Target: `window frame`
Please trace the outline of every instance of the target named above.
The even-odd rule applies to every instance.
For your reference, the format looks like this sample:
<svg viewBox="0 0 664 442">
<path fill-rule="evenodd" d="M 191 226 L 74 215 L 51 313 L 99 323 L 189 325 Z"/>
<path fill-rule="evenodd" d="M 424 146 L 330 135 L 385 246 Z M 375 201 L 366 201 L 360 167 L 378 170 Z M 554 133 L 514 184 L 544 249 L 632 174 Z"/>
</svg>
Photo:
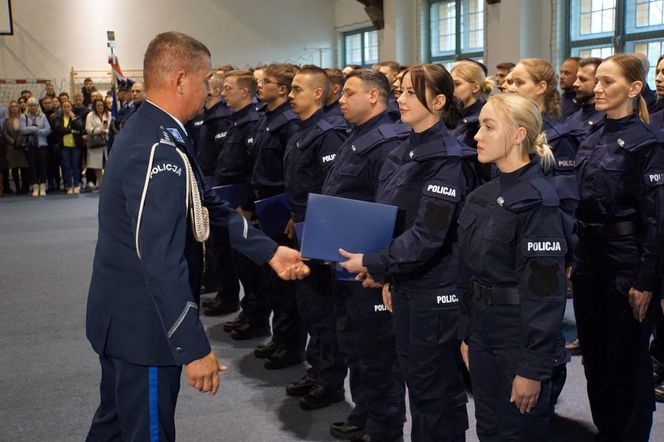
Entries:
<svg viewBox="0 0 664 442">
<path fill-rule="evenodd" d="M 626 45 L 631 42 L 664 39 L 662 30 L 657 30 L 628 33 L 626 23 L 626 9 L 630 0 L 616 0 L 614 19 L 614 31 L 612 36 L 578 40 L 573 40 L 571 35 L 571 26 L 572 20 L 571 13 L 573 0 L 565 0 L 565 13 L 566 17 L 564 29 L 565 37 L 565 52 L 570 55 L 574 49 L 595 46 L 612 46 L 615 54 L 624 52 Z M 636 0 L 631 0 L 634 4 L 636 7 Z"/>
<path fill-rule="evenodd" d="M 462 51 L 462 44 L 463 35 L 461 31 L 462 25 L 462 0 L 453 0 L 456 8 L 455 19 L 455 46 L 454 53 L 446 56 L 433 56 L 432 51 L 431 43 L 432 37 L 431 9 L 434 4 L 450 2 L 450 0 L 427 0 L 423 13 L 424 15 L 423 20 L 426 25 L 424 43 L 427 62 L 432 63 L 448 64 L 453 63 L 460 58 L 485 59 L 485 55 L 486 47 L 485 43 L 486 39 L 486 8 L 483 8 L 482 29 L 483 32 L 482 51 Z M 479 3 L 484 4 L 483 0 Z"/>
<path fill-rule="evenodd" d="M 342 45 L 343 49 L 342 54 L 342 59 L 344 66 L 348 65 L 347 58 L 347 47 L 346 40 L 348 36 L 360 35 L 360 46 L 362 63 L 356 63 L 364 68 L 371 67 L 380 60 L 380 56 L 378 56 L 376 61 L 367 62 L 365 58 L 365 35 L 370 32 L 376 32 L 377 48 L 378 54 L 380 49 L 380 42 L 378 38 L 378 30 L 371 26 L 341 32 Z"/>
</svg>

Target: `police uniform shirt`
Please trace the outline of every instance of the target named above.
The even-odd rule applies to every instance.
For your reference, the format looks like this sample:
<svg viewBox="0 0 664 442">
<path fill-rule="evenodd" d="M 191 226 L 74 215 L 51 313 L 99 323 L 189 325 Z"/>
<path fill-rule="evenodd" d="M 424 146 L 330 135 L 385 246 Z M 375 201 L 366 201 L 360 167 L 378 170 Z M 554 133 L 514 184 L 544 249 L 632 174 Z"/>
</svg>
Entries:
<svg viewBox="0 0 664 442">
<path fill-rule="evenodd" d="M 289 139 L 284 156 L 284 171 L 285 189 L 297 223 L 303 220 L 309 193 L 320 193 L 328 171 L 334 162 L 339 148 L 347 136 L 347 131 L 343 128 L 336 129 L 328 120 L 323 118 L 325 112 L 321 108 L 305 121 L 300 121 L 298 131 Z"/>
<path fill-rule="evenodd" d="M 575 221 L 563 207 L 577 200 L 574 177 L 570 175 L 555 177 L 546 177 L 539 165 L 539 158 L 514 172 L 501 174 L 490 182 L 481 186 L 468 195 L 458 222 L 459 248 L 461 252 L 461 279 L 458 291 L 461 299 L 462 313 L 458 336 L 467 341 L 472 330 L 480 330 L 481 336 L 489 334 L 488 330 L 483 331 L 482 323 L 473 323 L 475 316 L 470 312 L 477 286 L 504 290 L 515 289 L 518 297 L 509 305 L 498 305 L 496 312 L 506 318 L 513 318 L 515 326 L 502 332 L 514 336 L 509 342 L 523 342 L 516 373 L 526 378 L 543 381 L 550 378 L 554 363 L 554 350 L 558 339 L 565 306 L 566 282 L 565 269 L 566 257 L 574 244 L 573 230 Z M 502 304 L 494 298 L 485 304 Z"/>
<path fill-rule="evenodd" d="M 288 140 L 298 131 L 298 117 L 291 109 L 291 103 L 287 101 L 271 111 L 267 111 L 258 123 L 256 129 L 257 138 L 255 144 L 256 157 L 251 178 L 251 185 L 258 193 L 261 199 L 270 195 L 261 195 L 261 190 L 267 190 L 267 193 L 282 192 L 284 184 L 283 159 Z"/>
<path fill-rule="evenodd" d="M 192 121 L 192 125 L 196 131 L 196 138 L 193 139 L 197 149 L 197 157 L 201 168 L 205 176 L 214 176 L 218 158 L 225 138 L 229 129 L 233 124 L 233 120 L 231 116 L 233 112 L 224 102 L 220 101 L 208 109 L 205 109 L 203 114 L 198 118 Z"/>
<path fill-rule="evenodd" d="M 651 126 L 643 123 L 636 113 L 620 119 L 606 119 L 603 126 L 590 133 L 580 148 L 576 161 L 576 174 L 580 198 L 577 218 L 584 223 L 603 224 L 631 221 L 637 224 L 640 249 L 640 267 L 632 286 L 639 290 L 653 291 L 657 286 L 657 265 L 662 253 L 661 233 L 664 220 L 664 135 Z"/>
<path fill-rule="evenodd" d="M 396 230 L 397 234 L 388 247 L 378 253 L 364 255 L 363 264 L 376 280 L 388 280 L 403 289 L 416 289 L 455 288 L 457 280 L 456 220 L 465 196 L 471 190 L 469 182 L 473 181 L 465 175 L 463 162 L 475 155 L 474 150 L 461 144 L 449 134 L 444 124 L 440 122 L 422 133 L 412 132 L 407 140 L 389 154 L 379 176 L 380 180 L 376 202 L 397 206 L 399 210 Z"/>
<path fill-rule="evenodd" d="M 378 184 L 378 176 L 388 153 L 395 149 L 410 134 L 410 129 L 407 125 L 393 123 L 392 117 L 385 111 L 361 125 L 354 127 L 340 149 L 323 185 L 322 194 L 368 201 L 375 201 Z"/>
<path fill-rule="evenodd" d="M 555 160 L 554 167 L 549 173 L 556 174 L 573 174 L 575 160 L 580 142 L 579 138 L 585 134 L 585 129 L 575 123 L 564 118 L 553 118 L 543 114 L 542 117 L 542 129 L 547 138 L 547 141 L 553 152 Z"/>
<path fill-rule="evenodd" d="M 192 231 L 192 217 L 187 197 L 191 182 L 187 180 L 187 159 L 190 164 L 204 205 L 209 209 L 210 223 L 227 231 L 233 248 L 257 263 L 265 263 L 277 249 L 274 242 L 250 227 L 243 217 L 221 200 L 203 182 L 203 176 L 195 161 L 192 144 L 180 122 L 150 102 L 145 102 L 127 123 L 116 140 L 114 158 L 108 163 L 99 205 L 99 231 L 88 298 L 86 328 L 88 338 L 97 353 L 123 360 L 136 365 L 182 365 L 202 357 L 211 351 L 203 326 L 198 317 L 198 281 L 202 261 L 201 246 L 194 238 Z"/>
<path fill-rule="evenodd" d="M 261 115 L 257 112 L 254 104 L 249 104 L 242 109 L 237 111 L 232 114 L 233 123 L 225 134 L 222 133 L 222 139 L 223 144 L 217 160 L 215 175 L 220 184 L 224 185 L 229 184 L 248 183 L 253 166 L 254 153 L 254 148 L 256 137 L 256 127 Z"/>
</svg>

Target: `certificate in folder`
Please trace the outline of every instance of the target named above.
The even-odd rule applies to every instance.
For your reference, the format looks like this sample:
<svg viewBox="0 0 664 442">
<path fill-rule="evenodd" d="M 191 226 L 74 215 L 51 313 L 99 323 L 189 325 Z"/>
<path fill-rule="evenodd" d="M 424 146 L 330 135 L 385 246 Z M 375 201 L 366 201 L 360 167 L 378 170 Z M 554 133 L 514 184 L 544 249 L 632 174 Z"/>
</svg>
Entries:
<svg viewBox="0 0 664 442">
<path fill-rule="evenodd" d="M 392 239 L 397 215 L 397 207 L 388 205 L 337 197 L 314 194 L 309 194 L 301 244 L 301 252 L 303 257 L 331 261 L 346 261 L 338 252 L 339 247 L 353 253 L 366 253 L 375 252 L 389 244 Z"/>
<path fill-rule="evenodd" d="M 242 202 L 247 200 L 251 192 L 251 189 L 248 184 L 243 183 L 241 184 L 234 184 L 211 187 L 216 192 L 221 199 L 229 203 L 234 208 L 239 207 L 242 203 Z"/>
<path fill-rule="evenodd" d="M 260 223 L 261 228 L 266 235 L 273 238 L 283 233 L 291 216 L 291 209 L 286 194 L 279 194 L 271 197 L 255 201 L 256 215 Z"/>
</svg>

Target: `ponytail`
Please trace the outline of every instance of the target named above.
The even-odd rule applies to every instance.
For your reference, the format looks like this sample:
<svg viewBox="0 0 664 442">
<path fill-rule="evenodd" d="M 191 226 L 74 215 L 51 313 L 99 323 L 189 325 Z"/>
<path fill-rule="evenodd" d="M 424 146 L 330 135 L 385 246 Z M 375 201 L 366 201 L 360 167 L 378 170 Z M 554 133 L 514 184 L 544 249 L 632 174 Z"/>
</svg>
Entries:
<svg viewBox="0 0 664 442">
<path fill-rule="evenodd" d="M 642 95 L 639 95 L 637 99 L 637 108 L 640 119 L 645 123 L 648 124 L 650 123 L 649 111 L 648 110 L 647 104 L 645 100 Z"/>
<path fill-rule="evenodd" d="M 480 93 L 484 94 L 485 96 L 489 96 L 492 92 L 495 84 L 492 78 L 488 77 L 484 79 L 480 85 Z"/>
<path fill-rule="evenodd" d="M 446 102 L 441 112 L 441 119 L 445 124 L 448 129 L 452 129 L 456 128 L 458 124 L 462 121 L 463 117 L 461 110 L 460 110 L 463 106 L 457 98 L 452 95 Z"/>
<path fill-rule="evenodd" d="M 549 144 L 545 133 L 541 131 L 534 141 L 533 146 L 534 153 L 540 158 L 540 164 L 542 168 L 545 172 L 549 170 L 555 164 L 555 160 L 554 155 L 551 148 Z"/>
</svg>

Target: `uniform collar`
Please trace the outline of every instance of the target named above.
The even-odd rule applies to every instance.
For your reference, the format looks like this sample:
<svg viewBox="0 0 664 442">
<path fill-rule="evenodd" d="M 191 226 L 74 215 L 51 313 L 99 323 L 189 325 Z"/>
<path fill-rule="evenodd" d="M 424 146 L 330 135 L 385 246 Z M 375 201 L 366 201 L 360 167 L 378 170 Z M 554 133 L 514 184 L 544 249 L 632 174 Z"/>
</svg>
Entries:
<svg viewBox="0 0 664 442">
<path fill-rule="evenodd" d="M 315 125 L 322 119 L 324 111 L 323 108 L 320 108 L 310 117 L 306 120 L 302 120 L 300 123 L 300 127 L 301 129 L 305 129 L 311 127 Z"/>
<path fill-rule="evenodd" d="M 478 99 L 471 106 L 465 107 L 462 111 L 462 115 L 464 119 L 464 123 L 470 117 L 478 117 L 481 110 L 485 103 L 483 100 Z"/>
<path fill-rule="evenodd" d="M 285 111 L 290 109 L 290 103 L 288 100 L 281 104 L 271 111 L 266 110 L 265 115 L 269 117 L 272 117 L 277 115 Z"/>
<path fill-rule="evenodd" d="M 535 172 L 539 163 L 539 158 L 536 156 L 532 156 L 529 163 L 514 171 L 509 173 L 504 173 L 500 172 L 499 177 L 500 182 L 502 188 L 506 188 L 511 186 L 524 179 L 522 178 Z"/>
<path fill-rule="evenodd" d="M 443 138 L 448 134 L 448 132 L 443 122 L 441 120 L 432 127 L 422 132 L 418 133 L 411 131 L 408 140 L 409 147 L 405 153 L 404 160 L 422 160 L 433 157 L 445 155 L 445 150 Z"/>
<path fill-rule="evenodd" d="M 606 118 L 605 123 L 605 130 L 609 132 L 616 132 L 622 130 L 640 120 L 639 116 L 635 112 L 625 117 L 618 119 L 614 119 Z"/>
<path fill-rule="evenodd" d="M 189 135 L 188 134 L 182 122 L 177 118 L 153 102 L 147 99 L 144 101 L 157 109 L 161 111 L 167 115 L 177 123 L 187 137 Z"/>
<path fill-rule="evenodd" d="M 361 136 L 365 134 L 374 128 L 382 124 L 389 124 L 393 123 L 386 110 L 368 120 L 364 123 L 360 125 L 355 126 L 352 131 L 351 137 L 357 137 Z"/>
</svg>

